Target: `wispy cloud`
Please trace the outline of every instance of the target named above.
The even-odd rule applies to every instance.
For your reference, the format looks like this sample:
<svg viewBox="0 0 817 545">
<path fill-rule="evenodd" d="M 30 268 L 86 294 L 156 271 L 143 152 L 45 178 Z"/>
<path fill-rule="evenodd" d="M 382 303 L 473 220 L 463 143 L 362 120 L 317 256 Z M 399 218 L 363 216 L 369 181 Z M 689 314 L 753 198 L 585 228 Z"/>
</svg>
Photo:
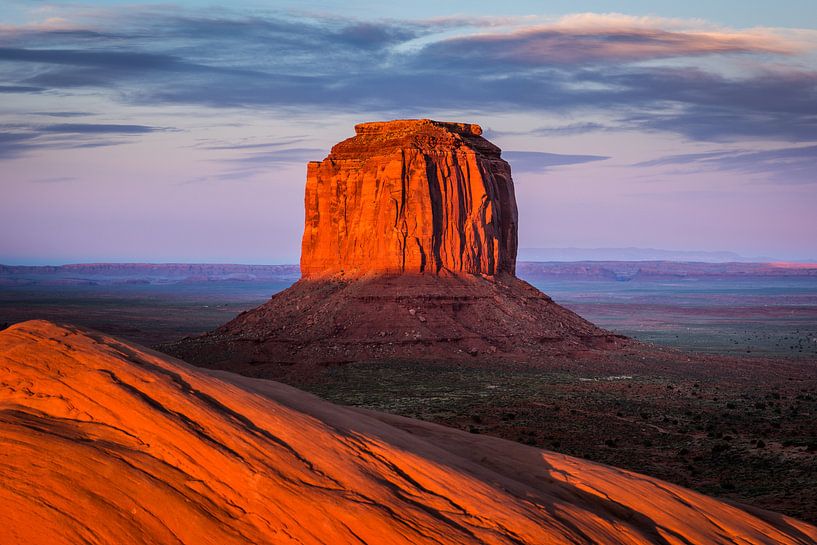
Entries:
<svg viewBox="0 0 817 545">
<path fill-rule="evenodd" d="M 696 21 L 589 14 L 580 14 L 533 25 L 515 19 L 504 29 L 457 19 L 429 21 L 361 21 L 302 16 L 252 15 L 221 11 L 206 17 L 194 11 L 121 7 L 73 22 L 65 13 L 59 24 L 0 29 L 0 81 L 8 93 L 74 92 L 96 90 L 128 104 L 159 106 L 166 104 L 199 105 L 214 108 L 255 108 L 371 112 L 384 116 L 422 115 L 429 110 L 455 109 L 476 112 L 605 112 L 605 128 L 669 131 L 694 140 L 777 139 L 797 141 L 817 140 L 817 70 L 801 56 L 816 51 L 817 34 L 804 31 L 793 36 L 769 29 L 727 29 Z M 542 131 L 573 133 L 602 129 L 601 124 L 592 121 Z"/>
<path fill-rule="evenodd" d="M 211 182 L 229 182 L 251 180 L 261 175 L 269 175 L 270 169 L 276 167 L 286 167 L 294 165 L 302 166 L 309 161 L 323 159 L 326 155 L 326 150 L 319 148 L 291 148 L 275 149 L 282 145 L 286 145 L 284 140 L 276 142 L 253 144 L 220 145 L 199 147 L 203 149 L 219 151 L 239 151 L 238 155 L 221 158 L 212 159 L 212 162 L 221 166 L 223 170 L 181 181 L 181 185 Z M 265 151 L 254 151 L 261 149 Z"/>
<path fill-rule="evenodd" d="M 579 164 L 609 159 L 611 157 L 592 155 L 573 155 L 526 151 L 502 151 L 502 157 L 509 162 L 514 173 L 532 173 L 543 172 L 554 167 Z"/>
<path fill-rule="evenodd" d="M 290 148 L 278 150 L 248 153 L 235 157 L 227 159 L 219 160 L 221 162 L 234 164 L 238 163 L 246 165 L 293 164 L 302 164 L 312 160 L 321 160 L 326 155 L 326 151 L 320 148 Z"/>
<path fill-rule="evenodd" d="M 84 117 L 88 117 L 92 115 L 92 114 L 88 112 L 68 111 L 45 111 L 41 112 L 30 112 L 30 115 L 34 115 L 50 117 L 65 118 Z"/>
<path fill-rule="evenodd" d="M 531 131 L 531 134 L 544 135 L 542 136 L 559 135 L 570 135 L 598 131 L 610 130 L 615 128 L 596 122 L 583 122 L 579 123 L 573 123 L 565 125 L 540 127 Z"/>
<path fill-rule="evenodd" d="M 25 85 L 0 85 L 0 93 L 18 93 L 37 93 L 41 92 L 45 90 L 45 88 L 41 87 Z"/>
<path fill-rule="evenodd" d="M 656 20 L 650 25 L 637 18 L 596 15 L 592 21 L 579 18 L 565 19 L 556 23 L 531 27 L 504 33 L 485 33 L 442 40 L 427 47 L 419 60 L 424 63 L 433 62 L 447 65 L 478 64 L 488 61 L 528 67 L 643 61 L 668 58 L 693 57 L 717 54 L 750 53 L 792 54 L 799 50 L 798 45 L 772 33 L 757 31 L 719 31 L 669 30 L 661 27 L 665 20 Z"/>
<path fill-rule="evenodd" d="M 259 149 L 279 148 L 292 145 L 304 141 L 303 137 L 290 138 L 269 142 L 246 142 L 224 143 L 226 142 L 200 144 L 196 146 L 198 149 L 222 151 L 223 150 L 236 150 Z"/>
<path fill-rule="evenodd" d="M 165 130 L 166 129 L 142 125 L 122 124 L 102 124 L 80 123 L 65 123 L 42 126 L 39 130 L 52 133 L 81 134 L 141 134 Z"/>
<path fill-rule="evenodd" d="M 66 123 L 68 124 L 34 125 L 6 125 L 0 133 L 0 159 L 14 158 L 38 149 L 74 149 L 115 146 L 129 142 L 133 136 L 154 132 L 168 130 L 167 128 L 139 125 L 119 124 Z"/>
<path fill-rule="evenodd" d="M 635 164 L 638 167 L 660 167 L 669 166 L 681 168 L 681 172 L 687 173 L 691 171 L 731 171 L 754 177 L 761 176 L 772 179 L 777 183 L 804 184 L 817 184 L 817 146 L 799 146 L 758 151 L 746 150 L 729 150 L 667 156 Z"/>
<path fill-rule="evenodd" d="M 15 157 L 28 151 L 34 147 L 33 140 L 38 136 L 34 133 L 20 132 L 0 132 L 0 159 Z"/>
<path fill-rule="evenodd" d="M 45 184 L 62 183 L 72 182 L 80 180 L 76 177 L 64 176 L 57 177 L 40 178 L 29 180 L 32 183 L 41 183 Z"/>
</svg>

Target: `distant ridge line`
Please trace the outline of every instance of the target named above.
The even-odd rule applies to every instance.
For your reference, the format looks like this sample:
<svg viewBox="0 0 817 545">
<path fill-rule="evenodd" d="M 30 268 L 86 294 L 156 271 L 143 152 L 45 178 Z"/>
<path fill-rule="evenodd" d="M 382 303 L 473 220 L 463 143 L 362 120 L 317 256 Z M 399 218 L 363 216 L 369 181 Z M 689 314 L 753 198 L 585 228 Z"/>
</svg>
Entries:
<svg viewBox="0 0 817 545">
<path fill-rule="evenodd" d="M 559 248 L 547 247 L 524 247 L 519 249 L 519 261 L 557 261 L 561 262 L 586 261 L 665 261 L 717 263 L 738 262 L 754 263 L 789 262 L 813 262 L 817 259 L 783 259 L 779 257 L 761 256 L 753 256 L 749 257 L 730 251 L 682 250 L 673 250 L 650 248 L 629 247 L 607 248 L 588 248 L 566 247 Z"/>
<path fill-rule="evenodd" d="M 520 261 L 517 266 L 518 276 L 530 280 L 547 278 L 576 279 L 620 280 L 676 278 L 807 277 L 817 277 L 817 263 L 767 262 L 727 262 L 723 263 L 660 261 L 592 261 Z M 295 264 L 267 265 L 233 264 L 183 263 L 81 263 L 62 265 L 0 265 L 0 285 L 13 285 L 23 281 L 36 284 L 38 279 L 54 278 L 100 280 L 109 279 L 161 279 L 190 282 L 220 280 L 251 281 L 296 281 L 300 276 L 299 266 Z"/>
</svg>

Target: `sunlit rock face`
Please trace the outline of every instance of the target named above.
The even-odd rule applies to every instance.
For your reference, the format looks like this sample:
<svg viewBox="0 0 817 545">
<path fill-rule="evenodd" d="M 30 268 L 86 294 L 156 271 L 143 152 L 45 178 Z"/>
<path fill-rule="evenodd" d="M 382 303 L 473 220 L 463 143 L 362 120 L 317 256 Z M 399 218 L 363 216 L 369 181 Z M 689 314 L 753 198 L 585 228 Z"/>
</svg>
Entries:
<svg viewBox="0 0 817 545">
<path fill-rule="evenodd" d="M 323 161 L 309 163 L 305 199 L 305 226 L 302 245 L 301 270 L 305 279 L 342 274 L 352 276 L 374 272 L 397 273 L 465 273 L 491 276 L 501 273 L 514 274 L 517 248 L 517 210 L 510 167 L 500 156 L 500 149 L 481 136 L 482 129 L 475 124 L 449 123 L 423 119 L 365 123 L 355 126 L 356 136 L 337 144 Z"/>
<path fill-rule="evenodd" d="M 589 351 L 621 349 L 633 343 L 591 324 L 515 276 L 517 245 L 517 210 L 510 167 L 500 156 L 500 149 L 482 137 L 479 125 L 420 119 L 357 124 L 356 136 L 338 143 L 324 161 L 309 163 L 305 197 L 305 221 L 301 261 L 301 280 L 257 308 L 244 313 L 210 333 L 161 346 L 162 350 L 201 366 L 222 368 L 257 376 L 296 381 L 317 371 L 310 366 L 379 361 L 482 361 L 541 362 L 543 356 L 571 358 Z"/>
<path fill-rule="evenodd" d="M 782 515 L 744 509 L 650 477 L 514 443 L 387 414 L 334 405 L 283 384 L 197 368 L 155 352 L 90 331 L 43 322 L 25 322 L 0 332 L 0 544 L 37 545 L 113 544 L 122 545 L 379 544 L 480 545 L 605 544 L 611 545 L 766 544 L 804 545 L 817 542 L 817 528 Z"/>
</svg>

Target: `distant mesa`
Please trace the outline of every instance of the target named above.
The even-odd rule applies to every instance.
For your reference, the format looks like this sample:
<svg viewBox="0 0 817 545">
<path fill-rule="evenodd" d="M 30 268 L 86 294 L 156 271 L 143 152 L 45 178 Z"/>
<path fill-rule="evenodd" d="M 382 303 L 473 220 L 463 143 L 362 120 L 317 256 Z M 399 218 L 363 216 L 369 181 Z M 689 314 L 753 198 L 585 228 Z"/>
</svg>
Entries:
<svg viewBox="0 0 817 545">
<path fill-rule="evenodd" d="M 526 360 L 544 355 L 574 356 L 589 351 L 619 349 L 633 342 L 603 330 L 553 302 L 550 298 L 516 277 L 518 216 L 510 165 L 501 158 L 501 150 L 481 136 L 479 125 L 418 119 L 359 124 L 355 136 L 335 145 L 326 159 L 308 164 L 305 197 L 305 221 L 301 261 L 302 279 L 263 305 L 245 313 L 211 333 L 161 347 L 164 351 L 200 365 L 228 369 L 256 376 L 282 378 L 315 371 L 308 366 L 364 361 Z"/>
<path fill-rule="evenodd" d="M 283 384 L 199 368 L 98 333 L 41 321 L 20 323 L 0 333 L 0 541 L 3 545 L 109 543 L 120 545 L 381 544 L 539 545 L 548 543 L 661 544 L 804 544 L 817 542 L 817 528 L 783 515 L 732 505 L 653 478 L 511 442 L 382 413 L 334 405 Z"/>
</svg>

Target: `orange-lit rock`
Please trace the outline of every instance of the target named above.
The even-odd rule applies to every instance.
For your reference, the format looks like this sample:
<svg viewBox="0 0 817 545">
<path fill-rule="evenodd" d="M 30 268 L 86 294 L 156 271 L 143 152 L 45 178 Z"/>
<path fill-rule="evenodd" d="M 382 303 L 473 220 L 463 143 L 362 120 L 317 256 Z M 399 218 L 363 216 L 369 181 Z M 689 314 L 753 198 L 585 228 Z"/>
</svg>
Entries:
<svg viewBox="0 0 817 545">
<path fill-rule="evenodd" d="M 571 357 L 588 350 L 609 350 L 631 345 L 630 341 L 602 330 L 552 301 L 549 297 L 515 277 L 517 242 L 517 209 L 509 165 L 500 156 L 500 150 L 481 136 L 479 125 L 441 122 L 422 119 L 357 124 L 355 137 L 339 142 L 324 161 L 309 163 L 305 195 L 305 222 L 301 261 L 302 280 L 258 308 L 242 314 L 211 333 L 162 346 L 162 350 L 197 365 L 220 368 L 267 378 L 293 380 L 316 371 L 309 366 L 364 361 L 474 361 L 541 361 L 542 357 Z"/>
<path fill-rule="evenodd" d="M 817 541 L 817 528 L 781 515 L 737 507 L 652 478 L 486 436 L 478 436 L 406 418 L 333 405 L 286 385 L 219 372 L 206 371 L 100 334 L 44 322 L 25 322 L 0 333 L 0 544 L 10 545 L 95 543 L 124 545 L 343 544 L 564 544 L 805 544 Z"/>
<path fill-rule="evenodd" d="M 500 150 L 481 136 L 481 127 L 472 124 L 439 122 L 423 119 L 358 124 L 355 128 L 356 136 L 337 144 L 325 160 L 308 164 L 305 203 L 305 223 L 301 260 L 302 276 L 312 278 L 342 273 L 350 277 L 371 272 L 437 273 L 443 271 L 490 275 L 502 272 L 514 273 L 517 247 L 517 210 L 510 167 L 500 156 Z"/>
</svg>

